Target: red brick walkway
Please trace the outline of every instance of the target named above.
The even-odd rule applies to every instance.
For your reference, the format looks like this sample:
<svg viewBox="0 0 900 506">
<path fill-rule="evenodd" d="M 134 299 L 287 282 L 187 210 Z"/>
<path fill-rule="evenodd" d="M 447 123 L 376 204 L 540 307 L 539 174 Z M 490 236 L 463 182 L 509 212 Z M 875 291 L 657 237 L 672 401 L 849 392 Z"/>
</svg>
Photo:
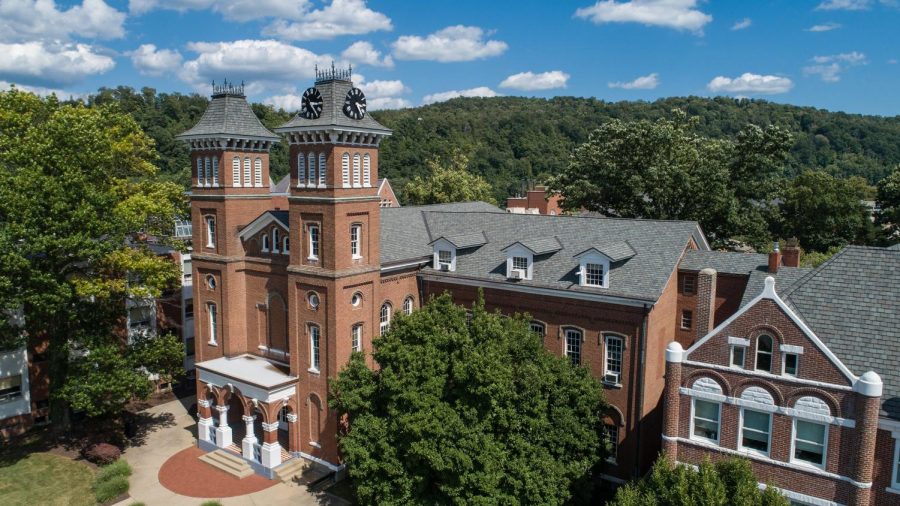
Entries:
<svg viewBox="0 0 900 506">
<path fill-rule="evenodd" d="M 260 491 L 275 485 L 278 480 L 269 480 L 256 474 L 240 479 L 199 460 L 199 457 L 205 453 L 197 447 L 191 447 L 177 453 L 168 459 L 162 466 L 158 474 L 158 480 L 166 488 L 181 495 L 199 498 L 219 498 L 230 497 L 248 494 Z"/>
</svg>

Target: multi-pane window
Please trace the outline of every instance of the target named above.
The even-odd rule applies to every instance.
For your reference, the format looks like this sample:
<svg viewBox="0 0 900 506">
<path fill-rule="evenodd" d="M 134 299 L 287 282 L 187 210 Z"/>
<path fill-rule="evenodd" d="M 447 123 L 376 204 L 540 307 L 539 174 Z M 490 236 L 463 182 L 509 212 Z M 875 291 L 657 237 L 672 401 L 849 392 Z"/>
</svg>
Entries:
<svg viewBox="0 0 900 506">
<path fill-rule="evenodd" d="M 524 274 L 527 273 L 528 263 L 528 257 L 513 256 L 512 259 L 512 269 L 520 271 Z"/>
<path fill-rule="evenodd" d="M 746 352 L 746 346 L 731 346 L 731 356 L 730 365 L 734 367 L 741 368 L 743 369 L 745 366 Z"/>
<path fill-rule="evenodd" d="M 585 276 L 585 285 L 592 286 L 603 286 L 604 276 L 604 269 L 603 265 L 594 263 L 587 263 L 584 268 Z"/>
<path fill-rule="evenodd" d="M 740 443 L 742 449 L 755 451 L 768 455 L 770 444 L 770 428 L 771 414 L 747 409 L 742 410 L 741 436 Z"/>
<path fill-rule="evenodd" d="M 232 157 L 232 186 L 237 187 L 241 187 L 241 166 L 239 157 Z"/>
<path fill-rule="evenodd" d="M 132 336 L 151 332 L 153 327 L 153 320 L 154 312 L 152 306 L 136 306 L 129 309 L 128 316 L 129 332 Z"/>
<path fill-rule="evenodd" d="M 352 327 L 351 332 L 351 343 L 352 351 L 357 352 L 362 350 L 362 324 L 357 324 Z"/>
<path fill-rule="evenodd" d="M 14 375 L 0 378 L 0 402 L 8 401 L 18 397 L 21 395 L 22 375 Z"/>
<path fill-rule="evenodd" d="M 361 184 L 360 165 L 360 156 L 358 153 L 353 155 L 353 186 L 358 188 Z"/>
<path fill-rule="evenodd" d="M 618 426 L 611 423 L 603 425 L 603 437 L 609 442 L 610 448 L 610 453 L 607 459 L 610 462 L 615 463 L 617 458 L 618 446 Z"/>
<path fill-rule="evenodd" d="M 251 174 L 251 161 L 249 157 L 244 158 L 244 164 L 243 166 L 244 170 L 243 185 L 246 187 L 252 187 Z"/>
<path fill-rule="evenodd" d="M 696 289 L 695 283 L 695 279 L 693 275 L 684 275 L 682 279 L 682 292 L 685 294 L 691 294 L 695 293 Z"/>
<path fill-rule="evenodd" d="M 414 301 L 412 296 L 408 296 L 404 301 L 403 306 L 403 310 L 406 315 L 408 315 L 412 314 L 413 310 Z"/>
<path fill-rule="evenodd" d="M 365 154 L 363 157 L 363 186 L 367 187 L 371 187 L 371 163 L 369 154 Z"/>
<path fill-rule="evenodd" d="M 784 362 L 783 366 L 785 375 L 797 376 L 798 372 L 799 359 L 799 355 L 795 353 L 786 353 L 784 356 Z"/>
<path fill-rule="evenodd" d="M 351 226 L 350 231 L 350 243 L 351 255 L 353 259 L 361 258 L 360 248 L 361 230 L 361 225 L 356 224 Z"/>
<path fill-rule="evenodd" d="M 392 308 L 390 304 L 386 302 L 381 306 L 380 315 L 380 335 L 386 334 L 389 329 L 391 316 Z"/>
<path fill-rule="evenodd" d="M 217 311 L 217 307 L 215 303 L 208 303 L 207 306 L 208 319 L 209 333 L 209 344 L 215 345 L 217 342 L 217 322 L 218 318 Z"/>
<path fill-rule="evenodd" d="M 318 159 L 319 163 L 318 176 L 318 186 L 325 186 L 326 182 L 326 156 L 324 153 L 320 153 Z"/>
<path fill-rule="evenodd" d="M 212 186 L 219 186 L 219 173 L 218 158 L 213 156 L 212 161 Z"/>
<path fill-rule="evenodd" d="M 793 460 L 805 462 L 818 466 L 823 466 L 825 461 L 826 425 L 818 423 L 797 419 L 794 422 Z"/>
<path fill-rule="evenodd" d="M 190 238 L 192 234 L 192 223 L 190 220 L 176 219 L 175 222 L 175 238 Z"/>
<path fill-rule="evenodd" d="M 256 158 L 254 161 L 254 183 L 256 187 L 262 187 L 262 163 L 261 158 Z"/>
<path fill-rule="evenodd" d="M 297 159 L 297 186 L 304 186 L 306 181 L 306 159 L 303 153 L 299 153 Z"/>
<path fill-rule="evenodd" d="M 682 310 L 681 316 L 681 320 L 680 325 L 682 329 L 692 329 L 692 319 L 693 315 L 691 310 Z"/>
<path fill-rule="evenodd" d="M 345 188 L 350 186 L 350 157 L 348 153 L 344 153 L 342 156 L 342 184 Z"/>
<path fill-rule="evenodd" d="M 616 375 L 616 381 L 618 384 L 622 372 L 622 368 L 624 345 L 624 341 L 620 336 L 607 335 L 605 338 L 606 345 L 605 354 L 605 375 Z"/>
<path fill-rule="evenodd" d="M 448 269 L 450 269 L 452 265 L 452 255 L 451 251 L 447 250 L 438 250 L 438 256 L 439 266 L 447 266 Z"/>
<path fill-rule="evenodd" d="M 314 325 L 309 325 L 308 330 L 310 341 L 310 368 L 316 371 L 319 371 L 320 361 L 320 330 L 318 326 Z"/>
<path fill-rule="evenodd" d="M 309 259 L 317 259 L 319 255 L 319 227 L 316 225 L 309 225 L 308 229 L 309 245 Z"/>
<path fill-rule="evenodd" d="M 203 186 L 207 184 L 205 172 L 204 173 L 203 159 L 199 157 L 197 159 L 197 186 Z"/>
<path fill-rule="evenodd" d="M 535 333 L 536 333 L 542 338 L 544 338 L 546 334 L 546 328 L 544 324 L 533 320 L 530 324 L 530 330 Z"/>
<path fill-rule="evenodd" d="M 721 404 L 699 399 L 693 399 L 693 415 L 692 426 L 693 424 L 692 436 L 718 443 L 719 437 L 720 415 Z"/>
<path fill-rule="evenodd" d="M 771 337 L 767 335 L 762 335 L 757 338 L 756 366 L 756 370 L 771 372 L 773 345 L 773 341 Z"/>
<path fill-rule="evenodd" d="M 189 298 L 184 300 L 184 319 L 192 319 L 194 315 L 194 309 L 193 298 Z"/>
<path fill-rule="evenodd" d="M 582 332 L 577 329 L 567 328 L 569 329 L 565 329 L 565 352 L 573 365 L 579 365 L 581 361 Z"/>
<path fill-rule="evenodd" d="M 188 281 L 192 279 L 192 259 L 185 259 L 183 262 L 183 280 Z"/>
<path fill-rule="evenodd" d="M 206 223 L 207 241 L 206 246 L 210 248 L 214 248 L 216 243 L 216 235 L 215 218 L 209 215 L 206 219 Z"/>
</svg>

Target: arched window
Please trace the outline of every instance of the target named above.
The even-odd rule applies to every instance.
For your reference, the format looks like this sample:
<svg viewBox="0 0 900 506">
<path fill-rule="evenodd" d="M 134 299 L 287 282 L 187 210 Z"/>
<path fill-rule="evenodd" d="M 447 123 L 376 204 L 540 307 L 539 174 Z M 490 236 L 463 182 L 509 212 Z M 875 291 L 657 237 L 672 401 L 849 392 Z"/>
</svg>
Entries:
<svg viewBox="0 0 900 506">
<path fill-rule="evenodd" d="M 257 157 L 254 162 L 254 179 L 255 183 L 254 183 L 256 187 L 262 187 L 262 163 L 261 158 Z"/>
<path fill-rule="evenodd" d="M 351 259 L 357 259 L 362 258 L 361 250 L 362 232 L 362 225 L 358 224 L 352 224 L 350 230 L 350 241 Z"/>
<path fill-rule="evenodd" d="M 370 155 L 366 153 L 363 158 L 363 187 L 371 187 L 371 172 Z"/>
<path fill-rule="evenodd" d="M 208 321 L 209 335 L 208 344 L 213 345 L 217 345 L 217 324 L 218 318 L 217 311 L 217 307 L 215 303 L 209 302 L 211 303 L 207 303 Z"/>
<path fill-rule="evenodd" d="M 773 349 L 773 339 L 768 335 L 762 334 L 757 339 L 756 364 L 756 370 L 759 370 L 767 372 L 771 372 Z"/>
<path fill-rule="evenodd" d="M 407 296 L 404 301 L 403 306 L 403 310 L 405 314 L 410 315 L 413 311 L 414 300 L 412 296 Z"/>
<path fill-rule="evenodd" d="M 290 411 L 288 406 L 284 406 L 279 410 L 277 419 L 279 426 L 279 430 L 288 430 L 288 415 Z"/>
<path fill-rule="evenodd" d="M 251 170 L 251 162 L 249 157 L 244 158 L 244 172 L 243 185 L 246 187 L 252 187 L 251 175 L 252 177 Z"/>
<path fill-rule="evenodd" d="M 261 240 L 261 250 L 264 252 L 268 252 L 270 249 L 270 242 L 268 234 L 264 233 L 263 234 Z"/>
<path fill-rule="evenodd" d="M 274 253 L 278 253 L 279 251 L 279 231 L 277 228 L 273 228 L 272 233 L 272 249 Z"/>
<path fill-rule="evenodd" d="M 613 384 L 620 384 L 622 371 L 624 345 L 624 341 L 622 337 L 614 335 L 604 335 L 605 345 L 605 358 L 604 381 Z"/>
<path fill-rule="evenodd" d="M 299 153 L 297 159 L 297 186 L 304 186 L 306 181 L 306 168 L 305 157 L 303 153 Z"/>
<path fill-rule="evenodd" d="M 286 236 L 283 238 L 282 253 L 286 254 L 290 254 L 289 243 L 289 236 Z"/>
<path fill-rule="evenodd" d="M 351 332 L 351 345 L 352 351 L 357 352 L 362 351 L 362 332 L 363 328 L 362 324 L 357 324 L 352 327 Z"/>
<path fill-rule="evenodd" d="M 205 175 L 203 165 L 203 161 L 201 157 L 197 157 L 197 186 L 201 186 L 205 185 Z"/>
<path fill-rule="evenodd" d="M 240 161 L 239 157 L 232 157 L 232 186 L 237 187 L 241 187 L 241 172 Z"/>
<path fill-rule="evenodd" d="M 320 358 L 320 330 L 318 326 L 310 324 L 308 327 L 308 331 L 310 342 L 310 369 L 315 372 L 319 372 Z"/>
<path fill-rule="evenodd" d="M 392 307 L 389 302 L 385 302 L 381 307 L 380 314 L 380 335 L 384 335 L 389 329 L 392 312 Z"/>
<path fill-rule="evenodd" d="M 325 153 L 320 153 L 319 156 L 318 185 L 321 186 L 325 186 L 326 182 L 326 157 Z"/>
<path fill-rule="evenodd" d="M 213 184 L 212 177 L 211 163 L 209 157 L 205 157 L 204 160 L 205 165 L 206 181 L 206 186 L 210 186 L 212 182 Z"/>
<path fill-rule="evenodd" d="M 342 187 L 346 188 L 350 186 L 350 167 L 349 169 L 350 162 L 350 158 L 349 154 L 345 152 L 342 156 Z"/>
<path fill-rule="evenodd" d="M 579 365 L 581 361 L 581 349 L 583 337 L 583 333 L 580 329 L 572 328 L 566 328 L 564 332 L 565 336 L 565 353 L 569 358 L 573 366 L 574 365 Z"/>
<path fill-rule="evenodd" d="M 358 153 L 353 155 L 353 187 L 360 187 L 360 156 Z"/>
<path fill-rule="evenodd" d="M 308 174 L 308 182 L 309 186 L 315 186 L 317 177 L 316 176 L 316 159 L 315 154 L 309 153 L 307 158 Z"/>
<path fill-rule="evenodd" d="M 219 174 L 218 157 L 212 157 L 212 186 L 219 186 Z"/>
</svg>

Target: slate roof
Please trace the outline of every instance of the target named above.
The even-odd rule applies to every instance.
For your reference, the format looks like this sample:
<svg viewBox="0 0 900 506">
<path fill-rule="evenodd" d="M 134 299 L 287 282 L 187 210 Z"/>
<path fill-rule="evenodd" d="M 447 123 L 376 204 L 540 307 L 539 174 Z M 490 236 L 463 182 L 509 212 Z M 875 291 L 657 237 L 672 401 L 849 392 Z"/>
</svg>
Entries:
<svg viewBox="0 0 900 506">
<path fill-rule="evenodd" d="M 785 290 L 783 298 L 825 344 L 834 353 L 858 376 L 872 369 L 880 375 L 884 383 L 882 402 L 882 415 L 900 420 L 900 321 L 900 251 L 883 248 L 849 246 L 813 271 L 808 273 Z"/>
<path fill-rule="evenodd" d="M 763 291 L 766 277 L 772 275 L 775 280 L 775 284 L 776 292 L 780 295 L 786 291 L 795 283 L 813 270 L 809 268 L 799 268 L 780 266 L 777 272 L 773 275 L 768 272 L 767 265 L 750 273 L 740 305 L 741 308 L 751 301 Z"/>
<path fill-rule="evenodd" d="M 264 127 L 252 110 L 246 99 L 243 95 L 231 94 L 214 95 L 198 123 L 185 132 L 176 136 L 177 139 L 184 140 L 196 138 L 226 137 L 230 136 L 263 140 L 277 141 L 281 138 Z"/>
<path fill-rule="evenodd" d="M 598 247 L 598 251 L 608 257 L 612 262 L 618 262 L 633 257 L 636 253 L 629 243 L 624 241 Z"/>
<path fill-rule="evenodd" d="M 887 247 L 889 248 L 886 249 L 893 250 L 900 250 L 900 243 Z"/>
<path fill-rule="evenodd" d="M 318 127 L 323 128 L 336 126 L 351 129 L 373 130 L 386 135 L 390 135 L 391 131 L 379 123 L 367 113 L 360 121 L 347 117 L 342 110 L 346 94 L 353 86 L 352 82 L 348 80 L 335 79 L 316 83 L 315 87 L 319 90 L 323 100 L 323 110 L 319 117 L 314 119 L 306 119 L 297 114 L 290 121 L 274 129 L 279 132 L 291 131 L 300 128 Z"/>
<path fill-rule="evenodd" d="M 442 237 L 437 239 L 443 239 L 449 242 L 459 249 L 464 249 L 484 245 L 487 241 L 483 233 L 479 231 L 479 232 L 464 234 L 453 236 Z M 436 241 L 436 238 L 432 243 Z"/>
<path fill-rule="evenodd" d="M 543 255 L 558 251 L 563 247 L 555 237 L 533 237 L 517 241 L 503 249 L 504 251 L 515 244 L 520 244 L 531 251 L 536 255 Z"/>
<path fill-rule="evenodd" d="M 442 236 L 451 236 L 479 231 L 484 233 L 487 243 L 480 247 L 458 252 L 455 272 L 445 273 L 427 267 L 425 271 L 448 276 L 518 284 L 541 288 L 558 289 L 634 299 L 650 302 L 657 301 L 692 236 L 698 244 L 706 244 L 696 222 L 689 222 L 510 214 L 494 208 L 489 211 L 460 207 L 453 209 L 432 206 L 428 208 L 382 209 L 382 263 L 415 257 L 422 258 L 431 254 L 430 241 Z M 589 248 L 615 244 L 627 241 L 637 254 L 625 261 L 611 264 L 609 288 L 581 287 L 576 273 L 580 264 L 575 255 Z M 506 277 L 506 247 L 518 241 L 554 237 L 561 247 L 557 252 L 534 257 L 533 280 L 509 281 Z"/>
<path fill-rule="evenodd" d="M 764 254 L 733 252 L 691 250 L 686 253 L 679 267 L 683 270 L 699 271 L 705 268 L 715 269 L 718 273 L 746 275 L 759 270 L 766 271 L 768 267 L 768 256 Z M 754 298 L 762 289 L 762 283 L 759 290 L 753 294 Z"/>
<path fill-rule="evenodd" d="M 289 193 L 290 189 L 290 174 L 283 177 L 277 184 L 270 178 L 270 192 L 274 194 L 285 194 Z"/>
<path fill-rule="evenodd" d="M 289 211 L 283 210 L 278 210 L 274 211 L 267 211 L 267 213 L 271 215 L 287 229 L 289 229 Z"/>
</svg>

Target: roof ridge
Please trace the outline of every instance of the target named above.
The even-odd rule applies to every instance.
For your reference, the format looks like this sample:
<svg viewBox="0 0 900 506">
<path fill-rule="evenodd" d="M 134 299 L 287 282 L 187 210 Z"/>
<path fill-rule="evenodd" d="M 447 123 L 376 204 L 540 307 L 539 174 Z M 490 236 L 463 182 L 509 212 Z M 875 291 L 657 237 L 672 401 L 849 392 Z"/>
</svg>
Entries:
<svg viewBox="0 0 900 506">
<path fill-rule="evenodd" d="M 559 218 L 578 219 L 601 220 L 630 221 L 688 224 L 699 225 L 699 222 L 695 220 L 678 220 L 635 218 L 609 217 L 599 217 L 568 215 L 556 215 L 528 214 L 512 213 L 506 212 L 505 215 L 519 217 L 537 217 L 559 219 Z M 462 211 L 440 210 L 428 211 L 433 213 L 472 214 L 502 214 L 490 211 L 470 210 Z M 448 204 L 430 204 L 425 206 L 407 206 L 407 208 L 412 208 L 442 205 Z M 482 201 L 472 201 L 475 202 L 484 202 Z"/>
<path fill-rule="evenodd" d="M 783 294 L 783 299 L 789 299 L 792 294 L 798 289 L 805 284 L 828 266 L 835 262 L 838 258 L 842 257 L 851 247 L 847 246 L 817 267 L 808 272 L 790 286 Z"/>
</svg>

